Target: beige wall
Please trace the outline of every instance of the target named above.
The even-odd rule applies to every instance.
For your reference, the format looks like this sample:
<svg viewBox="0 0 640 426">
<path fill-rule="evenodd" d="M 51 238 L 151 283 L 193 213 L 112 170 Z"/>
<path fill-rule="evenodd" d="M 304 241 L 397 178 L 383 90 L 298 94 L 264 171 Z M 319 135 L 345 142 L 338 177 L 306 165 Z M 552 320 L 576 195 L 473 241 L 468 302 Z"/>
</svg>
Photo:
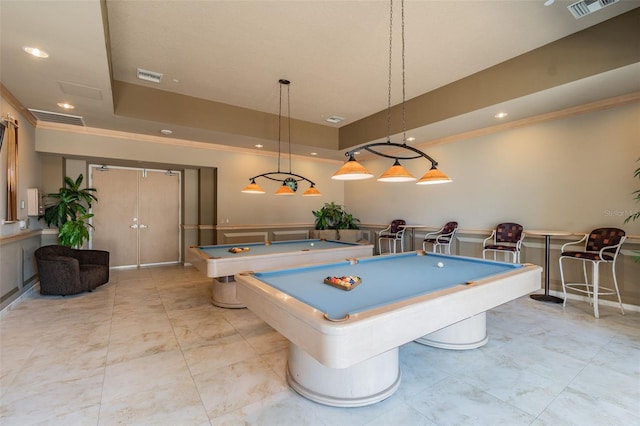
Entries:
<svg viewBox="0 0 640 426">
<path fill-rule="evenodd" d="M 396 217 L 403 217 L 410 223 L 436 226 L 454 218 L 466 232 L 461 240 L 456 242 L 454 253 L 478 256 L 483 232 L 501 221 L 518 221 L 528 229 L 539 228 L 561 229 L 579 233 L 601 226 L 620 226 L 631 235 L 640 235 L 640 221 L 624 225 L 623 218 L 640 208 L 631 195 L 639 186 L 632 173 L 640 164 L 636 161 L 640 156 L 640 103 L 631 104 L 423 149 L 440 162 L 440 167 L 455 180 L 450 185 L 418 186 L 411 184 L 383 184 L 375 180 L 343 183 L 329 179 L 340 163 L 313 159 L 293 158 L 294 171 L 315 181 L 324 197 L 277 197 L 273 194 L 278 184 L 274 182 L 260 182 L 269 193 L 262 195 L 248 195 L 240 192 L 252 175 L 275 170 L 277 157 L 252 151 L 233 151 L 211 145 L 116 133 L 92 135 L 82 128 L 75 132 L 45 127 L 35 129 L 4 101 L 1 113 L 12 112 L 21 122 L 20 144 L 19 200 L 26 198 L 26 187 L 39 186 L 46 192 L 56 191 L 60 185 L 65 163 L 54 156 L 40 155 L 50 153 L 58 156 L 132 160 L 185 165 L 193 181 L 197 180 L 196 170 L 201 167 L 217 167 L 218 189 L 218 226 L 252 229 L 290 224 L 302 228 L 313 223 L 312 211 L 331 201 L 342 204 L 365 224 L 383 224 Z M 624 302 L 640 305 L 640 264 L 632 262 L 632 250 L 640 250 L 638 239 L 626 243 L 619 267 Z M 527 237 L 523 261 L 542 263 L 543 244 L 540 237 Z M 558 290 L 557 253 L 562 240 L 555 240 L 552 247 L 552 289 Z M 405 164 L 417 177 L 426 172 L 427 161 L 414 160 Z M 382 173 L 390 164 L 386 161 L 371 159 L 364 162 L 376 174 Z M 0 228 L 0 236 L 18 234 L 17 225 L 5 225 Z M 0 176 L 1 193 L 0 206 L 4 210 L 7 176 Z M 193 209 L 183 219 L 190 226 L 195 213 Z M 195 237 L 193 230 L 185 236 L 185 243 Z M 184 201 L 194 197 L 192 190 Z M 4 148 L 0 160 L 5 161 Z"/>
<path fill-rule="evenodd" d="M 0 224 L 0 309 L 4 308 L 30 289 L 35 285 L 35 261 L 32 253 L 41 245 L 40 225 L 37 221 L 37 217 L 30 217 L 29 222 L 29 229 L 21 230 L 18 222 L 14 223 Z M 8 113 L 19 122 L 18 138 L 18 170 L 17 182 L 18 220 L 27 220 L 27 189 L 39 186 L 41 179 L 39 157 L 35 150 L 35 128 L 0 94 L 0 115 L 6 117 Z M 0 151 L 0 218 L 5 219 L 7 200 L 7 149 L 4 145 Z M 25 204 L 25 209 L 21 208 L 22 200 Z"/>
<path fill-rule="evenodd" d="M 452 253 L 477 257 L 482 257 L 482 240 L 497 223 L 507 221 L 519 222 L 527 229 L 552 229 L 583 233 L 598 227 L 620 227 L 629 235 L 640 236 L 640 221 L 624 224 L 624 219 L 640 208 L 631 194 L 640 188 L 640 181 L 632 175 L 640 163 L 640 102 L 624 106 L 510 130 L 489 135 L 424 149 L 454 181 L 448 184 L 429 186 L 410 184 L 384 184 L 373 180 L 345 183 L 345 197 L 348 210 L 368 224 L 386 223 L 395 218 L 404 218 L 408 223 L 440 226 L 450 220 L 457 220 L 464 231 L 458 234 Z M 640 239 L 636 238 L 626 242 L 617 265 L 617 274 L 623 302 L 640 306 L 640 263 L 634 262 L 634 251 L 640 251 Z M 544 238 L 537 236 L 527 236 L 524 243 L 521 261 L 544 265 Z M 561 245 L 566 242 L 578 240 L 581 236 L 552 239 L 551 251 L 550 286 L 552 291 L 561 291 L 558 262 Z M 404 164 L 416 176 L 421 176 L 429 165 L 426 160 L 413 160 Z M 374 174 L 380 174 L 391 165 L 388 161 L 372 160 L 363 162 Z M 578 263 L 568 265 L 569 281 L 582 281 Z M 601 285 L 612 286 L 610 264 L 601 268 Z M 420 246 L 425 231 L 418 229 L 416 233 L 416 247 Z"/>
<path fill-rule="evenodd" d="M 346 207 L 365 222 L 385 223 L 397 217 L 406 219 L 409 223 L 437 225 L 450 220 L 457 220 L 463 229 L 491 228 L 501 221 L 519 222 L 529 229 L 559 229 L 582 233 L 603 225 L 624 228 L 628 234 L 640 235 L 640 221 L 624 225 L 624 217 L 640 208 L 631 194 L 640 187 L 640 181 L 632 176 L 639 164 L 636 160 L 640 158 L 640 102 L 619 107 L 511 130 L 453 143 L 424 148 L 426 152 L 439 162 L 439 167 L 453 179 L 452 183 L 440 185 L 386 184 L 373 180 L 345 183 Z M 425 159 L 405 162 L 406 167 L 419 178 L 430 166 Z M 391 165 L 388 161 L 372 160 L 363 163 L 375 174 L 380 174 Z"/>
<path fill-rule="evenodd" d="M 35 129 L 5 98 L 0 95 L 0 115 L 6 117 L 8 113 L 17 120 L 19 125 L 18 136 L 18 192 L 17 196 L 18 204 L 18 218 L 24 221 L 27 217 L 26 203 L 27 197 L 27 189 L 32 188 L 39 187 L 41 180 L 39 160 L 39 156 L 35 150 Z M 7 150 L 4 145 L 0 151 L 0 219 L 6 218 L 7 193 Z M 0 236 L 7 235 L 12 235 L 19 232 L 19 225 L 16 223 L 12 224 L 4 224 L 0 225 Z M 35 217 L 30 219 L 30 227 L 37 229 L 39 226 Z M 21 209 L 21 201 L 25 201 L 25 208 Z"/>
<path fill-rule="evenodd" d="M 329 179 L 341 164 L 337 162 L 293 157 L 293 172 L 302 175 L 316 182 L 316 186 L 322 193 L 323 197 L 301 197 L 301 193 L 309 187 L 306 183 L 300 183 L 298 195 L 291 197 L 280 197 L 273 195 L 278 186 L 277 182 L 262 180 L 258 183 L 268 192 L 262 195 L 242 194 L 241 189 L 249 183 L 249 177 L 277 169 L 277 158 L 270 154 L 264 155 L 252 152 L 234 152 L 227 149 L 215 149 L 213 145 L 180 141 L 158 142 L 160 138 L 133 138 L 122 133 L 115 136 L 75 133 L 49 128 L 38 128 L 36 149 L 41 152 L 70 156 L 81 156 L 121 160 L 132 159 L 152 162 L 185 165 L 191 168 L 204 167 L 217 168 L 218 184 L 218 197 L 217 201 L 218 223 L 227 225 L 252 224 L 313 223 L 312 211 L 319 208 L 326 202 L 334 201 L 338 203 L 344 203 L 343 183 Z"/>
</svg>

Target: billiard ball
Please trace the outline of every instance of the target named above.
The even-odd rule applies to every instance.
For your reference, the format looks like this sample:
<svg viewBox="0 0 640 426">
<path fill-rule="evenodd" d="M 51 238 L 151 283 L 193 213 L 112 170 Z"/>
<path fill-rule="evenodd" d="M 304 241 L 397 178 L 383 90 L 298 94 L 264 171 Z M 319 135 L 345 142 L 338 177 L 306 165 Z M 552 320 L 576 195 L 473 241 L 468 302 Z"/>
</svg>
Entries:
<svg viewBox="0 0 640 426">
<path fill-rule="evenodd" d="M 437 265 L 437 267 L 441 268 L 444 267 L 444 263 L 442 262 L 438 262 Z"/>
</svg>

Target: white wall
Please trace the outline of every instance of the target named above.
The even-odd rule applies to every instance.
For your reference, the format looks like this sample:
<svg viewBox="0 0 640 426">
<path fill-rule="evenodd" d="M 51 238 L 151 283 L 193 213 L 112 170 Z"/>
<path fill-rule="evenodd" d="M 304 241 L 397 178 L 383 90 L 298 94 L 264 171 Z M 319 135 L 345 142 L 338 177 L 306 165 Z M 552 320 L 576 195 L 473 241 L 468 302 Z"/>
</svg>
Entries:
<svg viewBox="0 0 640 426">
<path fill-rule="evenodd" d="M 566 118 L 424 149 L 454 181 L 448 184 L 420 186 L 412 183 L 392 184 L 373 180 L 345 183 L 346 207 L 365 223 L 386 223 L 395 218 L 403 218 L 412 224 L 440 225 L 449 220 L 457 220 L 464 229 L 489 229 L 504 221 L 515 221 L 530 229 L 554 229 L 583 232 L 602 226 L 620 227 L 631 235 L 640 235 L 640 221 L 624 225 L 624 218 L 640 208 L 632 193 L 640 187 L 640 181 L 632 175 L 640 165 L 640 104 L 637 103 Z M 412 160 L 403 164 L 419 178 L 430 165 L 427 160 Z M 381 159 L 362 162 L 377 176 L 392 164 Z"/>
</svg>

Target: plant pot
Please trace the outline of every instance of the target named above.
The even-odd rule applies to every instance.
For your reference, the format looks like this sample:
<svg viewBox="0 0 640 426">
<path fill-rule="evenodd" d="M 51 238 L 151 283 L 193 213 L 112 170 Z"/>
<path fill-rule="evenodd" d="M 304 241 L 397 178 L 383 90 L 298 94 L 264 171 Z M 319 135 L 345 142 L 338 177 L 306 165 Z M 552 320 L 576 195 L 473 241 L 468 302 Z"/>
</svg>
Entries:
<svg viewBox="0 0 640 426">
<path fill-rule="evenodd" d="M 318 239 L 337 240 L 338 238 L 338 231 L 336 230 L 331 229 L 327 230 L 312 230 L 310 233 L 310 237 L 314 239 Z"/>
<path fill-rule="evenodd" d="M 351 242 L 356 242 L 361 239 L 361 231 L 356 229 L 341 229 L 339 230 L 338 231 L 338 238 L 340 241 Z"/>
</svg>

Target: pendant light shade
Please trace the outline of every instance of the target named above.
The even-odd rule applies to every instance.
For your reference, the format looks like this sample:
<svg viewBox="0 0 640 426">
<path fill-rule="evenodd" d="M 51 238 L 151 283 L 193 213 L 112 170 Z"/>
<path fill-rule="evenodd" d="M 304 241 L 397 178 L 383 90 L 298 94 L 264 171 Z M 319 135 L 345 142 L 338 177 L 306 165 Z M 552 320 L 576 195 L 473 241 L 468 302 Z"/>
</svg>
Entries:
<svg viewBox="0 0 640 426">
<path fill-rule="evenodd" d="M 332 179 L 337 180 L 361 180 L 370 178 L 374 177 L 373 173 L 372 173 L 358 162 L 357 162 L 352 154 L 347 162 L 345 162 L 341 168 L 337 171 L 336 171 L 332 177 Z"/>
<path fill-rule="evenodd" d="M 283 183 L 275 193 L 275 195 L 293 195 L 295 194 L 293 190 L 288 186 L 284 183 Z"/>
<path fill-rule="evenodd" d="M 321 196 L 322 194 L 312 185 L 301 195 L 306 196 Z"/>
<path fill-rule="evenodd" d="M 417 178 L 414 176 L 400 164 L 398 159 L 396 159 L 392 167 L 382 174 L 378 179 L 378 181 L 383 182 L 404 182 L 415 181 Z"/>
<path fill-rule="evenodd" d="M 256 194 L 264 194 L 265 192 L 255 181 L 255 179 L 252 179 L 249 185 L 246 186 L 241 192 L 245 193 Z"/>
<path fill-rule="evenodd" d="M 435 184 L 445 183 L 452 182 L 452 179 L 445 174 L 439 170 L 435 166 L 431 166 L 433 167 L 423 176 L 420 179 L 416 184 L 420 185 Z"/>
</svg>

